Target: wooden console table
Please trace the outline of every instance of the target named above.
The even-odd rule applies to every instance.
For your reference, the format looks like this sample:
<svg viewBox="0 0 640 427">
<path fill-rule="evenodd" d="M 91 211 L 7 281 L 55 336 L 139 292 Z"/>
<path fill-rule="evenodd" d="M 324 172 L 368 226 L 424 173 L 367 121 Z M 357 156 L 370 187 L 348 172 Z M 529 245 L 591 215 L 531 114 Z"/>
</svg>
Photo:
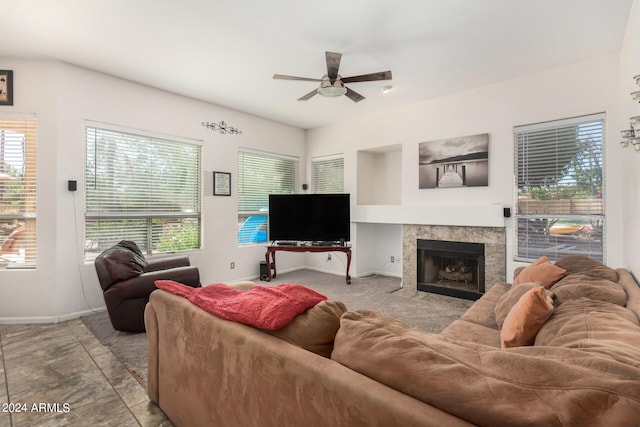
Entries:
<svg viewBox="0 0 640 427">
<path fill-rule="evenodd" d="M 267 266 L 267 271 L 268 271 L 266 280 L 268 283 L 271 279 L 276 277 L 276 263 L 275 254 L 277 251 L 300 252 L 341 252 L 346 253 L 347 258 L 346 273 L 346 283 L 350 285 L 351 279 L 349 272 L 352 252 L 350 246 L 325 246 L 303 245 L 269 245 L 265 255 Z M 271 272 L 271 266 L 273 266 L 273 276 Z"/>
</svg>

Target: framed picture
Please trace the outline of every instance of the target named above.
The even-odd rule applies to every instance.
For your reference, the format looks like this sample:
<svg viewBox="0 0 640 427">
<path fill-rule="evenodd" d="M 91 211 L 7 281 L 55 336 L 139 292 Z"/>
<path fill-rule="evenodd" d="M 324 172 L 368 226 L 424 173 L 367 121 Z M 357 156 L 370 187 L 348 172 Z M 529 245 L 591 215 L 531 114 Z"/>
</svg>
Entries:
<svg viewBox="0 0 640 427">
<path fill-rule="evenodd" d="M 13 105 L 13 70 L 0 70 L 0 105 Z"/>
<path fill-rule="evenodd" d="M 223 172 L 213 172 L 213 196 L 231 196 L 231 173 Z"/>
<path fill-rule="evenodd" d="M 419 143 L 419 189 L 488 186 L 489 133 Z"/>
</svg>

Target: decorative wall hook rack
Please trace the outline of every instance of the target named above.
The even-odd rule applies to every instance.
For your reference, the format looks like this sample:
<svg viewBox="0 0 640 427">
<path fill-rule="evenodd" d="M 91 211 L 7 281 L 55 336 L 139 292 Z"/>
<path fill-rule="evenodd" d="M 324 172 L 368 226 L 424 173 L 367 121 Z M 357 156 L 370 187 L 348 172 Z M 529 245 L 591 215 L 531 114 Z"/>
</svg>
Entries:
<svg viewBox="0 0 640 427">
<path fill-rule="evenodd" d="M 621 138 L 622 136 L 621 145 L 623 147 L 627 147 L 631 144 L 633 145 L 636 151 L 640 151 L 640 116 L 630 117 L 630 128 L 625 130 L 621 131 Z M 631 93 L 631 98 L 635 101 L 640 101 L 640 91 L 636 91 Z M 640 75 L 633 76 L 633 78 L 638 86 L 640 86 Z"/>
<path fill-rule="evenodd" d="M 235 127 L 229 125 L 224 121 L 220 121 L 219 123 L 201 122 L 202 126 L 206 127 L 214 131 L 218 131 L 221 134 L 234 134 L 238 135 L 242 134 L 242 131 Z"/>
</svg>

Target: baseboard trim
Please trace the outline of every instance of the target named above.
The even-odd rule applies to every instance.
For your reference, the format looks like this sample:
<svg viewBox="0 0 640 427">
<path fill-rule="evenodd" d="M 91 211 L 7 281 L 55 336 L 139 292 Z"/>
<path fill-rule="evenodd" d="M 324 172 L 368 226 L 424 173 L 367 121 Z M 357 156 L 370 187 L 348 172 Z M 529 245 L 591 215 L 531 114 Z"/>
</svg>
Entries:
<svg viewBox="0 0 640 427">
<path fill-rule="evenodd" d="M 354 275 L 351 276 L 353 277 L 363 279 L 372 276 L 376 276 L 376 275 L 392 277 L 403 279 L 401 274 L 397 274 L 386 271 L 368 271 L 370 272 L 365 272 Z"/>
<path fill-rule="evenodd" d="M 0 324 L 28 324 L 51 323 L 59 323 L 79 318 L 83 316 L 105 311 L 107 307 L 100 307 L 102 308 L 90 309 L 76 312 L 57 316 L 39 316 L 35 317 L 31 316 L 25 317 L 0 317 Z"/>
</svg>

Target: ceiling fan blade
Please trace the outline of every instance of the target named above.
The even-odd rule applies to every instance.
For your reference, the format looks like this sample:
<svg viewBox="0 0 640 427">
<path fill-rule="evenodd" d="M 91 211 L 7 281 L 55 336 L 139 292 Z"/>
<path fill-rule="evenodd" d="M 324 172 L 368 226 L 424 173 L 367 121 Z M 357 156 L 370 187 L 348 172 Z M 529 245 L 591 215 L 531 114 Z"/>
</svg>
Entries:
<svg viewBox="0 0 640 427">
<path fill-rule="evenodd" d="M 346 96 L 352 100 L 352 101 L 357 102 L 361 101 L 361 100 L 365 99 L 365 97 L 354 91 L 348 88 L 346 88 L 346 91 L 345 96 Z"/>
<path fill-rule="evenodd" d="M 332 85 L 337 77 L 341 59 L 341 54 L 332 52 L 326 52 L 327 73 Z"/>
<path fill-rule="evenodd" d="M 320 82 L 323 80 L 319 79 L 302 77 L 290 76 L 286 75 L 274 74 L 273 79 L 295 80 L 304 81 L 309 81 Z"/>
<path fill-rule="evenodd" d="M 299 98 L 298 97 L 298 101 L 305 101 L 309 99 L 317 94 L 317 89 L 314 89 L 314 90 Z"/>
<path fill-rule="evenodd" d="M 363 82 L 368 81 L 388 80 L 392 79 L 392 74 L 390 70 L 387 71 L 379 72 L 362 75 L 343 78 L 341 79 L 343 83 Z"/>
</svg>

